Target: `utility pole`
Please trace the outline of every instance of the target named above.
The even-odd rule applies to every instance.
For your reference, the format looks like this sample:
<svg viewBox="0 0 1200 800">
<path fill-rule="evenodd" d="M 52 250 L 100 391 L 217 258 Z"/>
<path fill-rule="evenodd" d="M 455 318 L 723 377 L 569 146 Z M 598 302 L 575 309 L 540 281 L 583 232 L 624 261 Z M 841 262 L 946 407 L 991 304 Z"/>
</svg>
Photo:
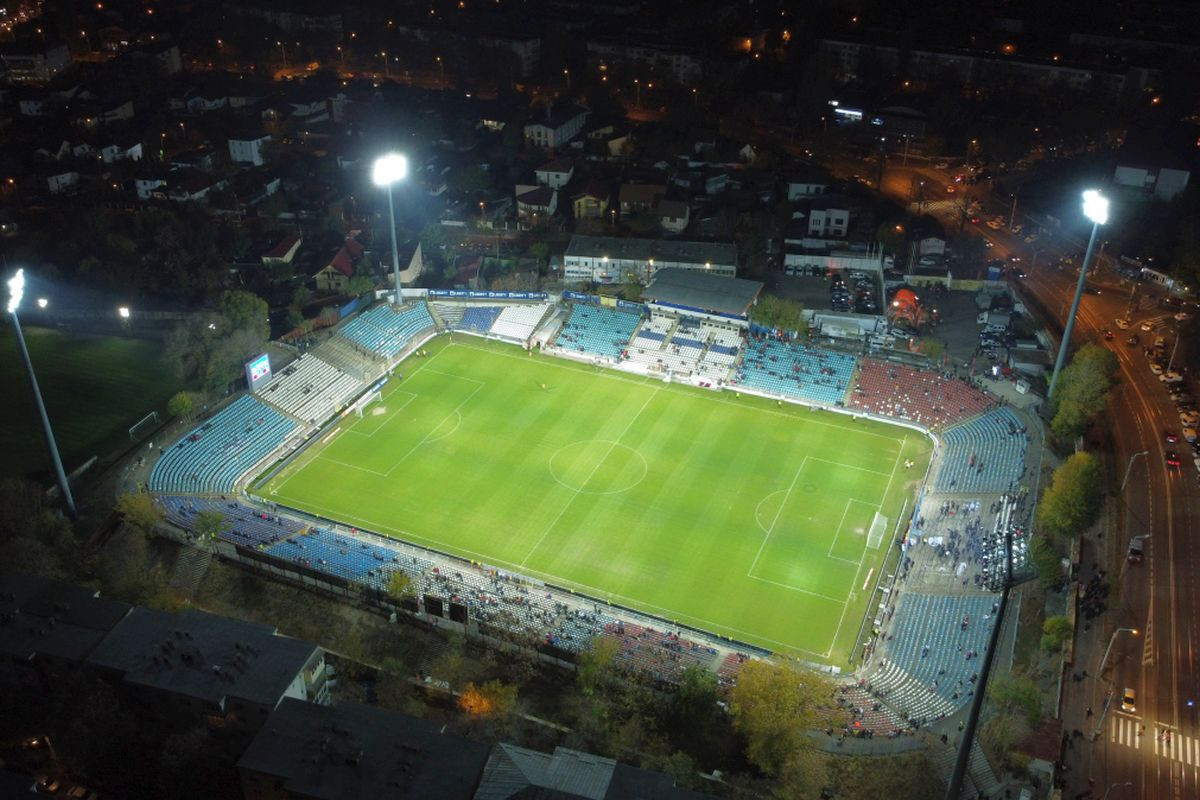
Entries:
<svg viewBox="0 0 1200 800">
<path fill-rule="evenodd" d="M 1011 231 L 1015 225 L 1015 213 L 1017 205 L 1017 195 L 1014 189 L 1012 205 L 1010 213 L 1010 218 L 1009 227 Z"/>
</svg>

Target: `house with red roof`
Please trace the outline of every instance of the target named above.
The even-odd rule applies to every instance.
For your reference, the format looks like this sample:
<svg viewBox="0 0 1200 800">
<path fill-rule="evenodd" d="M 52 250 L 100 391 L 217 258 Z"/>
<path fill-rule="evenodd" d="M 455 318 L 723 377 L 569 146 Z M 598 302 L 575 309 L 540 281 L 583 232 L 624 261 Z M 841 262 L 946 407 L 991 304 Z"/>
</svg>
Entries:
<svg viewBox="0 0 1200 800">
<path fill-rule="evenodd" d="M 262 254 L 262 265 L 267 268 L 290 265 L 303 241 L 302 235 L 297 231 L 284 235 L 281 240 Z"/>
<path fill-rule="evenodd" d="M 350 278 L 354 276 L 358 265 L 363 256 L 364 246 L 352 235 L 346 238 L 344 242 L 322 269 L 313 276 L 317 291 L 343 291 Z"/>
</svg>

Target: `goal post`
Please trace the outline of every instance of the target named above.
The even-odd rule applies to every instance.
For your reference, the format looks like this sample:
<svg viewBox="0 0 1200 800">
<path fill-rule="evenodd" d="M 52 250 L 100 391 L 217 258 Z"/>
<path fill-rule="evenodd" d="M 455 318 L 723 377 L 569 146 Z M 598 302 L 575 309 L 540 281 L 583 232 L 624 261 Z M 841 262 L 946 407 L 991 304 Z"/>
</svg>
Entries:
<svg viewBox="0 0 1200 800">
<path fill-rule="evenodd" d="M 364 417 L 365 410 L 367 406 L 377 401 L 382 402 L 382 393 L 380 389 L 375 389 L 368 392 L 355 402 L 354 407 L 355 414 L 360 418 Z"/>
<path fill-rule="evenodd" d="M 128 429 L 129 436 L 131 441 L 136 441 L 148 435 L 160 422 L 159 416 L 156 411 L 152 411 Z"/>
<path fill-rule="evenodd" d="M 867 536 L 866 546 L 873 549 L 877 549 L 881 546 L 888 522 L 887 518 L 876 512 Z"/>
</svg>

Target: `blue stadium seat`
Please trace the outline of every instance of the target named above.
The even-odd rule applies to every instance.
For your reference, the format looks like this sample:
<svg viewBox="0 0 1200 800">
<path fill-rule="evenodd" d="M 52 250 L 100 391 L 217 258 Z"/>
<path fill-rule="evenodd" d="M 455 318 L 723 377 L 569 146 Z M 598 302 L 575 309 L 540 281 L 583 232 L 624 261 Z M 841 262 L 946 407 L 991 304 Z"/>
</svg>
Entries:
<svg viewBox="0 0 1200 800">
<path fill-rule="evenodd" d="M 773 338 L 748 341 L 744 355 L 730 383 L 756 389 L 775 395 L 786 395 L 800 400 L 828 405 L 840 405 L 844 403 L 856 362 L 855 357 L 800 343 L 783 342 Z"/>
<path fill-rule="evenodd" d="M 1002 407 L 987 412 L 969 421 L 946 429 L 943 435 L 944 452 L 934 485 L 937 491 L 967 493 L 1002 493 L 1015 490 L 1025 470 L 1024 462 L 1028 439 L 1021 422 L 1010 409 Z"/>
</svg>

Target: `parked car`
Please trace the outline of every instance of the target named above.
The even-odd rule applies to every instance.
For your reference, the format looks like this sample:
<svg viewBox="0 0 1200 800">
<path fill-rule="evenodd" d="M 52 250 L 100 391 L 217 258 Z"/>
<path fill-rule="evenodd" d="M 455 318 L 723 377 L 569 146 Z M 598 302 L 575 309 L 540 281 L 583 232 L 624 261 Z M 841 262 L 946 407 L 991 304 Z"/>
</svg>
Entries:
<svg viewBox="0 0 1200 800">
<path fill-rule="evenodd" d="M 1189 427 L 1197 427 L 1200 423 L 1200 412 L 1193 410 L 1188 410 L 1179 412 L 1179 417 L 1182 424 Z"/>
</svg>

